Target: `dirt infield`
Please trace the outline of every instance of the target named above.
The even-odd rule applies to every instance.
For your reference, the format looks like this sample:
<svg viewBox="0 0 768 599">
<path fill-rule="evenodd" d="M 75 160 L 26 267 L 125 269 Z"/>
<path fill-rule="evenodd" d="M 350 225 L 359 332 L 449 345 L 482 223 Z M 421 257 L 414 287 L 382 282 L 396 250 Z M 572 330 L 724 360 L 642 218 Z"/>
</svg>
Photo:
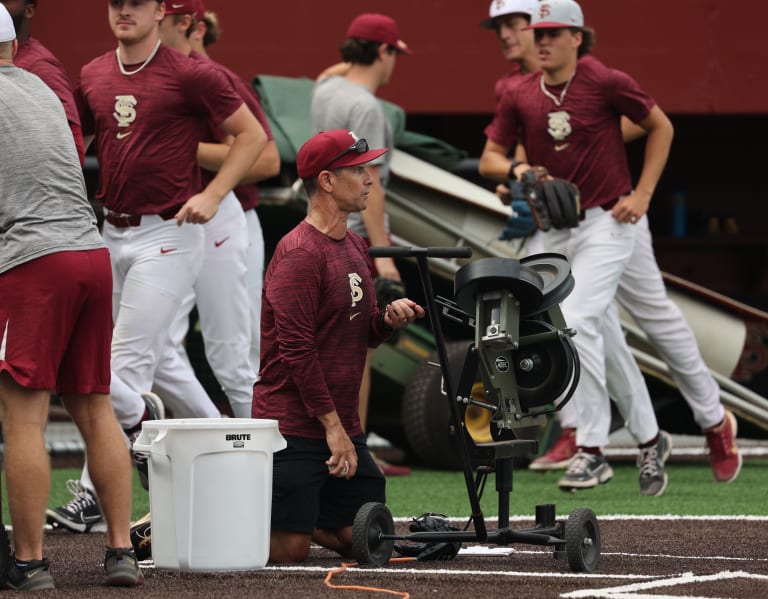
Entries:
<svg viewBox="0 0 768 599">
<path fill-rule="evenodd" d="M 380 568 L 352 567 L 331 577 L 330 584 L 377 588 L 397 592 L 400 597 L 465 597 L 500 598 L 585 597 L 678 596 L 708 598 L 725 597 L 749 599 L 768 596 L 768 518 L 717 519 L 713 518 L 599 518 L 602 537 L 602 558 L 595 573 L 573 574 L 565 561 L 554 560 L 550 549 L 527 545 L 490 548 L 510 550 L 509 555 L 484 556 L 461 554 L 453 561 L 392 562 Z M 142 588 L 134 590 L 104 588 L 100 566 L 105 539 L 102 533 L 82 534 L 55 531 L 47 533 L 44 542 L 58 590 L 49 592 L 52 596 L 95 598 L 118 596 L 168 597 L 330 597 L 352 599 L 387 596 L 369 590 L 330 588 L 324 581 L 330 571 L 338 568 L 344 560 L 320 548 L 313 548 L 309 560 L 300 566 L 282 567 L 268 565 L 263 571 L 233 573 L 198 573 L 156 570 L 149 561 L 143 565 L 146 581 Z M 533 522 L 512 520 L 511 529 L 533 526 Z M 406 523 L 397 523 L 398 531 L 406 531 Z"/>
</svg>

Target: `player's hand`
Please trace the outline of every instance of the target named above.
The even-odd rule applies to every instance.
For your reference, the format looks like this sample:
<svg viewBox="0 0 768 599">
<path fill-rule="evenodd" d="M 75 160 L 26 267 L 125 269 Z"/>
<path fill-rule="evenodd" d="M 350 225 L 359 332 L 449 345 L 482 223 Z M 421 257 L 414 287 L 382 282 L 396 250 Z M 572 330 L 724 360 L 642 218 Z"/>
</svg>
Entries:
<svg viewBox="0 0 768 599">
<path fill-rule="evenodd" d="M 507 206 L 511 205 L 512 198 L 511 191 L 509 187 L 503 184 L 498 184 L 495 189 L 495 193 L 502 203 Z"/>
<path fill-rule="evenodd" d="M 203 192 L 192 196 L 181 208 L 174 217 L 179 227 L 185 222 L 193 224 L 202 224 L 207 222 L 213 218 L 218 211 L 219 201 L 214 197 Z"/>
<path fill-rule="evenodd" d="M 393 329 L 400 329 L 415 321 L 415 319 L 424 317 L 425 313 L 424 309 L 415 302 L 407 298 L 403 298 L 394 301 L 386 306 L 385 311 L 384 322 Z"/>
<path fill-rule="evenodd" d="M 390 257 L 374 258 L 374 265 L 379 276 L 399 281 L 401 280 L 401 276 L 395 264 L 394 260 Z"/>
<path fill-rule="evenodd" d="M 616 203 L 612 209 L 612 216 L 618 221 L 624 223 L 635 224 L 647 213 L 652 195 L 638 191 L 633 191 L 632 193 L 622 198 Z"/>
<path fill-rule="evenodd" d="M 357 454 L 354 445 L 344 429 L 341 425 L 326 430 L 326 441 L 331 452 L 331 456 L 326 462 L 330 475 L 348 479 L 352 478 L 357 472 L 358 463 Z"/>
</svg>

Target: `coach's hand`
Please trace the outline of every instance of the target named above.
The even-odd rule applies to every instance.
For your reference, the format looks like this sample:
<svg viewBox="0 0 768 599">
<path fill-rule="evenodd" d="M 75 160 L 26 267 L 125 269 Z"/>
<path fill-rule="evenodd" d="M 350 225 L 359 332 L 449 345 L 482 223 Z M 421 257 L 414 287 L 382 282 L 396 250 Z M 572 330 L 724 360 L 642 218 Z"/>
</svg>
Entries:
<svg viewBox="0 0 768 599">
<path fill-rule="evenodd" d="M 402 328 L 413 322 L 417 318 L 423 318 L 425 314 L 424 309 L 414 301 L 407 298 L 401 298 L 387 305 L 385 309 L 384 322 L 393 329 L 397 329 Z"/>
<path fill-rule="evenodd" d="M 331 426 L 326 426 L 326 441 L 331 452 L 331 456 L 326 462 L 330 475 L 339 477 L 349 479 L 356 474 L 358 466 L 357 454 L 354 445 L 339 421 Z"/>
</svg>

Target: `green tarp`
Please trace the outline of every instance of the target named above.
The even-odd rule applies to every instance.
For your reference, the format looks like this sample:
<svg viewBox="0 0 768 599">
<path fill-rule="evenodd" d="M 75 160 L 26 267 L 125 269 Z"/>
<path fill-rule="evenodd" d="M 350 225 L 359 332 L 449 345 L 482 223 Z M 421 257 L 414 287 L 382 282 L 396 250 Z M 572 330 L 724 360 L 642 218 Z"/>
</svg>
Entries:
<svg viewBox="0 0 768 599">
<path fill-rule="evenodd" d="M 311 95 L 314 81 L 308 78 L 295 78 L 267 75 L 259 75 L 254 78 L 253 85 L 258 94 L 272 130 L 283 162 L 293 163 L 298 149 L 312 134 L 310 115 Z M 406 115 L 402 108 L 386 100 L 379 100 L 392 126 L 396 147 L 408 153 L 447 170 L 451 170 L 466 156 L 466 152 L 436 138 L 406 130 L 405 125 Z"/>
</svg>

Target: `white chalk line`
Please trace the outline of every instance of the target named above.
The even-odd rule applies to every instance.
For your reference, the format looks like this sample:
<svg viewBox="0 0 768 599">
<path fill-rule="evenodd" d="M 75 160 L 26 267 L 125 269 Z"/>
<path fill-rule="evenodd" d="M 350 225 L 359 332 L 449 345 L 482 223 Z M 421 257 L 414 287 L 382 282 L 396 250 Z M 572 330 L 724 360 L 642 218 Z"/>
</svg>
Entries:
<svg viewBox="0 0 768 599">
<path fill-rule="evenodd" d="M 647 581 L 615 587 L 607 587 L 596 589 L 582 589 L 560 594 L 563 599 L 576 599 L 584 597 L 599 599 L 680 599 L 712 599 L 705 596 L 697 597 L 686 595 L 678 595 L 643 594 L 639 592 L 666 587 L 677 587 L 688 584 L 706 582 L 712 582 L 737 579 L 759 580 L 768 582 L 768 576 L 740 571 L 725 571 L 716 574 L 708 575 L 696 575 L 691 572 L 684 573 L 671 577 Z"/>
<path fill-rule="evenodd" d="M 651 521 L 655 520 L 670 521 L 690 520 L 695 521 L 738 521 L 761 522 L 768 522 L 768 515 L 681 515 L 673 514 L 651 515 L 633 515 L 613 514 L 603 515 L 597 514 L 598 522 L 603 520 L 608 521 Z M 530 522 L 536 518 L 532 515 L 514 515 L 509 518 L 509 522 Z M 452 522 L 466 522 L 470 518 L 462 516 L 445 516 Z M 486 523 L 497 523 L 499 519 L 495 516 L 486 516 L 484 519 Z M 410 522 L 413 518 L 405 517 L 396 517 L 392 519 L 396 522 Z M 557 518 L 567 517 L 567 514 L 561 515 Z"/>
<path fill-rule="evenodd" d="M 601 551 L 600 554 L 603 557 L 610 555 L 616 557 L 636 557 L 660 559 L 699 561 L 748 562 L 768 562 L 768 557 L 736 557 L 728 555 L 674 555 L 667 553 L 631 553 L 623 551 Z M 552 549 L 540 548 L 542 549 L 517 549 L 510 547 L 505 547 L 506 552 L 493 548 L 483 551 L 487 546 L 483 545 L 479 546 L 473 551 L 472 549 L 477 546 L 470 545 L 465 553 L 463 549 L 459 552 L 459 555 L 474 555 L 488 557 L 499 556 L 503 557 L 515 555 L 539 555 L 551 553 Z"/>
</svg>

